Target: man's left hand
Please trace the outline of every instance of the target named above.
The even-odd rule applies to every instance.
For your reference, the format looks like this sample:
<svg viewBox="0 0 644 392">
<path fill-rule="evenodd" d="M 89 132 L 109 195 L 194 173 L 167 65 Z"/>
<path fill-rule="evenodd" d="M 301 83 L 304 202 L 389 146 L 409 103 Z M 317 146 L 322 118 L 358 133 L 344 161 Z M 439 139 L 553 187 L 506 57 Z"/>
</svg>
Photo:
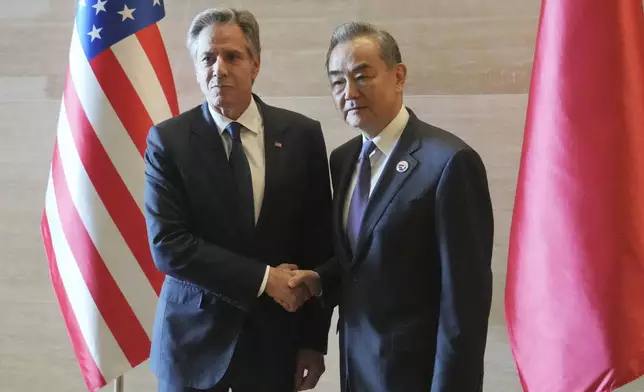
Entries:
<svg viewBox="0 0 644 392">
<path fill-rule="evenodd" d="M 297 391 L 301 391 L 313 389 L 317 384 L 321 376 L 325 370 L 324 355 L 317 351 L 310 349 L 300 349 L 297 355 L 296 364 L 295 385 Z"/>
</svg>

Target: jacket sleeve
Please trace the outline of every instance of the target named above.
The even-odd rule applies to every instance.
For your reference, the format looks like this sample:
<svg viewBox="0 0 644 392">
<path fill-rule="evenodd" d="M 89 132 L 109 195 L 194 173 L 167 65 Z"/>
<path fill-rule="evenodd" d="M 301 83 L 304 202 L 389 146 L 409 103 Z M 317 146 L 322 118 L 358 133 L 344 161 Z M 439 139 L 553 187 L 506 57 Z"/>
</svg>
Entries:
<svg viewBox="0 0 644 392">
<path fill-rule="evenodd" d="M 306 213 L 301 218 L 302 235 L 300 243 L 300 252 L 301 258 L 299 268 L 304 269 L 313 269 L 325 262 L 332 255 L 332 235 L 331 231 L 332 207 L 328 162 L 325 143 L 319 122 L 316 122 L 310 138 L 309 167 L 306 202 Z M 313 349 L 323 353 L 327 352 L 328 333 L 333 309 L 324 308 L 317 298 L 313 298 L 303 305 L 298 312 L 299 322 L 299 347 Z"/>
<path fill-rule="evenodd" d="M 342 277 L 342 270 L 338 260 L 335 255 L 315 268 L 315 270 L 321 278 L 322 295 L 319 299 L 325 308 L 332 312 L 334 307 L 339 304 L 340 292 Z M 330 155 L 330 165 L 332 182 L 335 188 L 340 175 L 340 166 L 339 158 L 335 150 Z"/>
<path fill-rule="evenodd" d="M 436 354 L 431 392 L 477 392 L 483 390 L 484 356 L 492 294 L 492 284 L 491 261 L 493 245 L 493 216 L 485 168 L 478 154 L 470 148 L 457 151 L 448 162 L 441 176 L 437 190 L 435 211 L 441 270 L 441 291 Z"/>
</svg>

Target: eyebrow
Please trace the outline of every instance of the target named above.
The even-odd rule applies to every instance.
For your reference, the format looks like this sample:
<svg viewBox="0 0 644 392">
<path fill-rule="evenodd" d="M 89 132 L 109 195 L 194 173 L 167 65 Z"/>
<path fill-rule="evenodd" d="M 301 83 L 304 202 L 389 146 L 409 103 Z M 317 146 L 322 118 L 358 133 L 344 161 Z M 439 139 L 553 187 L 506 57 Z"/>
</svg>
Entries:
<svg viewBox="0 0 644 392">
<path fill-rule="evenodd" d="M 224 53 L 229 53 L 242 54 L 244 53 L 236 49 L 224 49 L 219 51 L 219 52 Z M 212 55 L 216 52 L 215 50 L 207 49 L 208 50 L 204 50 L 200 55 L 202 57 L 206 55 Z"/>
<path fill-rule="evenodd" d="M 350 72 L 354 72 L 366 69 L 372 67 L 367 63 L 360 63 L 351 69 Z M 329 76 L 334 76 L 342 74 L 343 72 L 339 70 L 329 70 L 329 73 L 328 71 Z"/>
</svg>

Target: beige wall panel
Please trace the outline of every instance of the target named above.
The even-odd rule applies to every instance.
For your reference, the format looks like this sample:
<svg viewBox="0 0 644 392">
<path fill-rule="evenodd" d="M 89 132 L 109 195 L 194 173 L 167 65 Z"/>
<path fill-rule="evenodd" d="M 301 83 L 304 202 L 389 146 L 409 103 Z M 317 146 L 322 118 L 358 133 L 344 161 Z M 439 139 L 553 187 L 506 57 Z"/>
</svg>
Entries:
<svg viewBox="0 0 644 392">
<path fill-rule="evenodd" d="M 470 18 L 510 18 L 533 17 L 539 15 L 540 0 L 495 0 L 491 1 L 469 0 L 404 0 L 396 1 L 374 0 L 357 0 L 359 17 L 366 19 L 391 19 L 424 17 L 457 19 L 465 17 Z"/>
<path fill-rule="evenodd" d="M 182 111 L 202 102 L 184 37 L 191 18 L 201 10 L 222 4 L 252 9 L 260 21 L 263 46 L 262 69 L 255 89 L 267 102 L 304 113 L 322 122 L 329 152 L 358 133 L 344 125 L 331 100 L 323 66 L 330 33 L 338 23 L 361 17 L 390 29 L 399 42 L 409 71 L 406 104 L 422 119 L 457 134 L 479 151 L 487 167 L 495 216 L 494 295 L 486 357 L 485 392 L 521 392 L 508 343 L 504 319 L 503 298 L 508 241 L 539 8 L 539 0 L 346 0 L 245 0 L 222 2 L 207 0 L 166 0 L 167 17 L 161 25 L 173 68 Z M 39 227 L 67 63 L 76 0 L 0 0 L 0 185 L 0 375 L 0 392 L 81 392 L 85 390 L 51 285 Z M 316 391 L 338 392 L 338 340 L 331 329 L 327 369 Z M 145 363 L 126 376 L 126 392 L 154 392 L 157 383 Z M 644 379 L 622 388 L 621 392 L 644 392 Z"/>
</svg>

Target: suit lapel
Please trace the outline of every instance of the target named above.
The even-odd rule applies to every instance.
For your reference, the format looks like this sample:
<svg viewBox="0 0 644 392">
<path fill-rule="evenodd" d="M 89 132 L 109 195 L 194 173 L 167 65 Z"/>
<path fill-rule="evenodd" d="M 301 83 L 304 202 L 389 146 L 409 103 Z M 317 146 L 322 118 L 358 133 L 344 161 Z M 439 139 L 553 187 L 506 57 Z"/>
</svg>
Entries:
<svg viewBox="0 0 644 392">
<path fill-rule="evenodd" d="M 207 103 L 203 103 L 200 112 L 196 114 L 192 128 L 191 141 L 191 147 L 200 165 L 211 175 L 208 177 L 217 182 L 217 186 L 213 187 L 222 197 L 228 205 L 236 205 L 236 201 L 235 192 L 230 191 L 236 189 L 234 179 L 228 163 L 226 152 L 217 127 L 208 109 Z"/>
<path fill-rule="evenodd" d="M 398 193 L 407 179 L 411 176 L 418 163 L 412 154 L 420 147 L 420 143 L 416 135 L 416 128 L 418 120 L 414 114 L 410 110 L 410 117 L 406 126 L 394 150 L 388 160 L 366 208 L 353 259 L 354 263 L 361 259 L 367 240 L 372 234 L 375 227 L 387 207 Z M 406 162 L 407 170 L 397 170 L 398 164 Z"/>
<path fill-rule="evenodd" d="M 342 249 L 345 253 L 345 257 L 341 257 L 340 260 L 352 260 L 351 251 L 347 239 L 344 223 L 344 214 L 345 206 L 348 195 L 348 191 L 357 160 L 362 146 L 362 136 L 359 136 L 348 142 L 346 157 L 340 157 L 342 164 L 337 187 L 334 191 L 334 196 L 333 200 L 334 204 L 334 231 L 336 234 L 336 243 L 342 244 Z"/>
<path fill-rule="evenodd" d="M 272 211 L 271 205 L 275 200 L 279 192 L 279 176 L 284 166 L 281 150 L 276 144 L 282 143 L 283 134 L 287 129 L 288 125 L 274 108 L 266 104 L 258 97 L 254 94 L 253 97 L 257 103 L 263 123 L 264 133 L 265 169 L 265 183 L 263 199 L 258 219 L 257 226 L 258 231 L 266 218 L 266 211 Z"/>
</svg>

